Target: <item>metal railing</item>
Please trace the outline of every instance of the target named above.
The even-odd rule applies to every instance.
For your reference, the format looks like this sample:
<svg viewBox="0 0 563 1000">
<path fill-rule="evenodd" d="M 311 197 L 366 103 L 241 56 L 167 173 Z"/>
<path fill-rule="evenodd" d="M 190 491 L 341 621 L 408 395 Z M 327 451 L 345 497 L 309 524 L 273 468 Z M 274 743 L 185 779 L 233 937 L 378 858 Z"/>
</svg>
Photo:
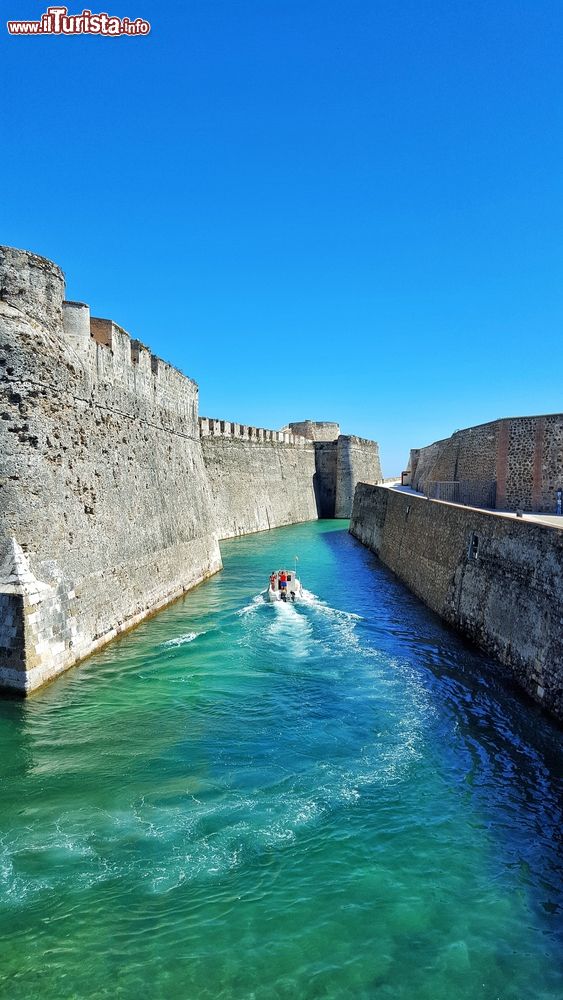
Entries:
<svg viewBox="0 0 563 1000">
<path fill-rule="evenodd" d="M 484 508 L 494 509 L 496 504 L 496 481 L 470 480 L 460 481 L 429 481 L 424 484 L 423 491 L 427 498 L 440 500 L 453 503 Z"/>
</svg>

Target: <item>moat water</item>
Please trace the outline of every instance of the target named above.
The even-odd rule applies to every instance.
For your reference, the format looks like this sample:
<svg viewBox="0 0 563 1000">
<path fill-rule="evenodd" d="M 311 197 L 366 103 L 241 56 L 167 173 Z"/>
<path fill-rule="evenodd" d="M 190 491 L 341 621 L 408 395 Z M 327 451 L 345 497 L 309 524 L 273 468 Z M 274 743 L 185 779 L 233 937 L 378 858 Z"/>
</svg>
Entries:
<svg viewBox="0 0 563 1000">
<path fill-rule="evenodd" d="M 410 595 L 346 532 L 347 522 L 320 522 L 257 535 L 222 545 L 225 570 L 179 602 L 26 702 L 0 702 L 0 995 L 11 999 L 102 998 L 141 1000 L 368 998 L 398 1000 L 555 1000 L 563 995 L 561 957 L 561 805 L 556 788 L 562 757 L 562 733 L 500 678 L 491 662 L 466 646 Z M 271 571 L 297 554 L 309 601 L 296 607 L 267 606 L 257 597 Z"/>
</svg>

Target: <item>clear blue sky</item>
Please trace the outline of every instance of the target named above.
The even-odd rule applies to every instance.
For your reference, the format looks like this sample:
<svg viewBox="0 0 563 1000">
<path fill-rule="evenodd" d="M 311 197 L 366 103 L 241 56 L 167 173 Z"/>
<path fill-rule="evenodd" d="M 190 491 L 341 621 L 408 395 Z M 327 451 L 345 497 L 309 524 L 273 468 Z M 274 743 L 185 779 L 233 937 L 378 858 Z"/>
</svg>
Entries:
<svg viewBox="0 0 563 1000">
<path fill-rule="evenodd" d="M 386 475 L 403 468 L 409 448 L 498 416 L 563 410 L 563 10 L 560 0 L 190 0 L 182 2 L 91 1 L 91 10 L 150 19 L 153 32 L 145 38 L 11 38 L 0 25 L 0 69 L 3 153 L 0 159 L 0 242 L 33 250 L 57 261 L 67 273 L 67 297 L 89 302 L 95 315 L 112 318 L 200 383 L 200 413 L 270 427 L 306 417 L 339 420 L 343 430 L 380 440 Z M 37 17 L 48 4 L 6 0 L 2 17 Z"/>
</svg>

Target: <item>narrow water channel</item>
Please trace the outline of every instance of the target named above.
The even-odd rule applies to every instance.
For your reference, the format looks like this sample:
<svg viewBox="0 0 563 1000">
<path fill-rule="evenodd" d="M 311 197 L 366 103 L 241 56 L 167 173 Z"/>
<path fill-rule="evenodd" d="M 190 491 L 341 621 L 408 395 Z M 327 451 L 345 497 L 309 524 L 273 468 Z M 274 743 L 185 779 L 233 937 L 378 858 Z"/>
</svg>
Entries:
<svg viewBox="0 0 563 1000">
<path fill-rule="evenodd" d="M 26 702 L 0 701 L 0 995 L 11 1000 L 86 998 L 146 1000 L 364 998 L 404 1000 L 560 1000 L 563 990 L 561 956 L 561 803 L 556 796 L 563 751 L 562 733 L 500 678 L 491 662 L 466 646 L 423 607 L 347 533 L 347 522 L 324 521 L 265 533 L 223 544 L 225 571 Z M 259 596 L 271 572 L 297 554 L 308 601 L 295 607 L 265 605 Z"/>
</svg>

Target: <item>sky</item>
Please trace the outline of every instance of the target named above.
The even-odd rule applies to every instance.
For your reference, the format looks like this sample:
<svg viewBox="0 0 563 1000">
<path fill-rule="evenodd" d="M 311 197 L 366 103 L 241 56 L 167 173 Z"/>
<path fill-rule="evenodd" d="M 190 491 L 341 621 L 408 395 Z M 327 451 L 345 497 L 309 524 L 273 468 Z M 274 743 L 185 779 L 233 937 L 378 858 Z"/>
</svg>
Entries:
<svg viewBox="0 0 563 1000">
<path fill-rule="evenodd" d="M 91 0 L 90 10 L 149 20 L 152 32 L 144 37 L 9 37 L 4 19 L 40 17 L 47 3 L 5 0 L 0 28 L 0 81 L 3 151 L 0 161 L 0 243 L 31 250 L 57 262 L 67 274 L 67 298 L 88 302 L 94 315 L 113 319 L 200 384 L 200 414 L 270 428 L 306 418 L 339 421 L 342 431 L 379 440 L 385 476 L 405 469 L 409 449 L 497 417 L 563 411 L 563 9 L 559 0 L 191 0 L 176 2 Z"/>
</svg>

